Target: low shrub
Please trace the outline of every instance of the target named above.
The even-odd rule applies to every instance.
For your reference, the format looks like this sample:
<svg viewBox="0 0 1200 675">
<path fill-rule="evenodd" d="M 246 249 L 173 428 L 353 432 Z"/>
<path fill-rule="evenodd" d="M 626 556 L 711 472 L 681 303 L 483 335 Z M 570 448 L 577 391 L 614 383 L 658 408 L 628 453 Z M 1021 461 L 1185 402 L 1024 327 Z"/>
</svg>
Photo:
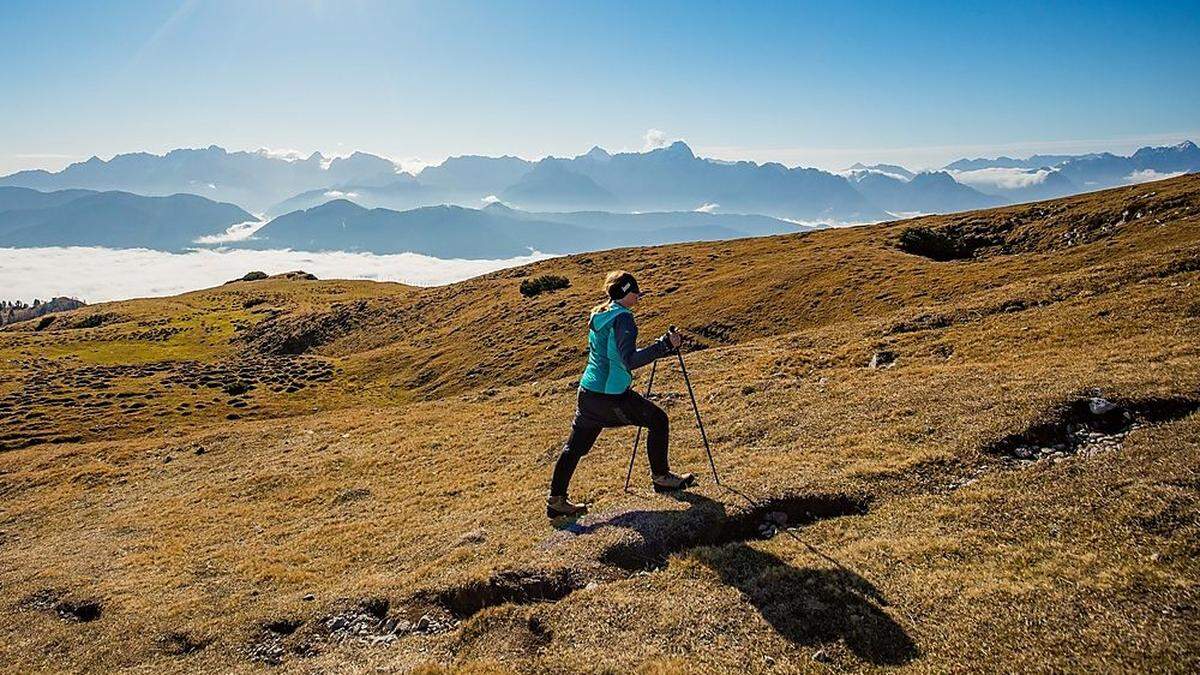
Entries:
<svg viewBox="0 0 1200 675">
<path fill-rule="evenodd" d="M 532 297 L 545 292 L 568 288 L 571 282 L 566 277 L 554 275 L 543 275 L 532 279 L 526 279 L 522 281 L 519 288 L 522 295 L 528 297 Z"/>
</svg>

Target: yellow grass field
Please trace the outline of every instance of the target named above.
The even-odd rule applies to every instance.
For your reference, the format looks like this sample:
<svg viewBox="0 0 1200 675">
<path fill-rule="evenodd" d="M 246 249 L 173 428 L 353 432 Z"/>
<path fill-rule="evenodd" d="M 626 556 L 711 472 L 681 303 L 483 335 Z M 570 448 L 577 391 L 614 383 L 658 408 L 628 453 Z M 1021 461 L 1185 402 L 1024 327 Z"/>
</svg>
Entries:
<svg viewBox="0 0 1200 675">
<path fill-rule="evenodd" d="M 0 329 L 0 664 L 6 672 L 436 671 L 557 672 L 1098 671 L 1194 672 L 1200 668 L 1200 255 L 1200 176 L 1193 175 L 1035 204 L 796 235 L 600 252 L 554 259 L 438 288 L 278 277 L 164 298 L 105 303 Z M 672 417 L 672 467 L 699 474 L 699 486 L 674 498 L 651 492 L 645 455 L 638 457 L 631 492 L 622 491 L 634 430 L 607 430 L 574 477 L 571 496 L 594 504 L 578 522 L 548 522 L 543 505 L 551 467 L 568 430 L 586 350 L 586 316 L 606 270 L 629 268 L 650 291 L 636 312 L 644 342 L 676 323 L 689 339 L 684 353 L 723 484 L 715 485 L 676 363 L 659 362 L 653 397 Z M 565 275 L 571 287 L 526 298 L 517 290 L 522 278 Z"/>
</svg>

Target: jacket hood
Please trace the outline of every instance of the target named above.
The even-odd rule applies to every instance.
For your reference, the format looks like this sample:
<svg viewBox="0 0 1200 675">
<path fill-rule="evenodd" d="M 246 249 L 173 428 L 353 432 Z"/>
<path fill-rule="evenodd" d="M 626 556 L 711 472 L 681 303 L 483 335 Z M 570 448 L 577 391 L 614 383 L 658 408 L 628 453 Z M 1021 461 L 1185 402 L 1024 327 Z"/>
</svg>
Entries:
<svg viewBox="0 0 1200 675">
<path fill-rule="evenodd" d="M 607 310 L 592 315 L 591 320 L 591 325 L 594 330 L 602 330 L 614 321 L 616 317 L 623 313 L 630 313 L 629 309 L 617 303 L 612 303 Z"/>
</svg>

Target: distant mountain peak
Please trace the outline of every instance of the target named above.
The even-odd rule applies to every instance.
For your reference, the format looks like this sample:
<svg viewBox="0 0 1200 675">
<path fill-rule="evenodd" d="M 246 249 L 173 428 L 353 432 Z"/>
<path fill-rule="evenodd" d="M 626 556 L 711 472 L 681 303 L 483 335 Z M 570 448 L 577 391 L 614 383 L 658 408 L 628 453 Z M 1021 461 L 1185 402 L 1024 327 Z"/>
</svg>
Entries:
<svg viewBox="0 0 1200 675">
<path fill-rule="evenodd" d="M 611 154 L 604 149 L 597 145 L 592 147 L 589 151 L 582 156 L 590 159 L 603 161 L 606 160 L 611 159 Z"/>
<path fill-rule="evenodd" d="M 683 156 L 689 158 L 694 158 L 694 155 L 690 147 L 683 141 L 679 140 L 672 143 L 664 149 L 664 152 L 671 155 Z"/>
</svg>

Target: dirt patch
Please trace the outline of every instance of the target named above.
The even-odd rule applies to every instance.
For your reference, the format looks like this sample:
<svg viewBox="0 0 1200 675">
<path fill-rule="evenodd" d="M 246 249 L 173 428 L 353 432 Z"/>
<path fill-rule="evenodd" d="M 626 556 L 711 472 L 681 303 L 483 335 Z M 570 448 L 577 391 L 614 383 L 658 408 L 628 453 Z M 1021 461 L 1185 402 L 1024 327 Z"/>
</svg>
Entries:
<svg viewBox="0 0 1200 675">
<path fill-rule="evenodd" d="M 103 611 L 103 606 L 99 601 L 92 599 L 78 599 L 65 597 L 66 592 L 54 589 L 43 589 L 26 598 L 21 604 L 24 609 L 40 611 L 51 611 L 64 621 L 79 623 L 91 622 L 101 618 Z"/>
<path fill-rule="evenodd" d="M 256 353 L 269 356 L 298 355 L 306 353 L 379 319 L 379 312 L 364 301 L 332 305 L 330 311 L 278 316 L 266 319 L 251 327 L 239 339 Z"/>
<path fill-rule="evenodd" d="M 1100 452 L 1119 449 L 1124 438 L 1131 432 L 1143 426 L 1180 419 L 1200 410 L 1200 400 L 1186 397 L 1151 398 L 1126 401 L 1114 400 L 1094 396 L 1074 400 L 1044 416 L 1048 420 L 1032 425 L 1024 431 L 1006 436 L 986 447 L 984 452 L 1023 462 L 1062 458 L 1073 455 L 1087 456 Z"/>
<path fill-rule="evenodd" d="M 249 647 L 249 660 L 275 665 L 282 663 L 284 656 L 289 650 L 294 654 L 305 656 L 315 654 L 315 649 L 306 641 L 291 641 L 287 640 L 303 625 L 305 621 L 294 619 L 278 619 L 263 624 L 258 636 Z"/>
<path fill-rule="evenodd" d="M 572 569 L 559 569 L 550 571 L 503 571 L 495 574 L 485 581 L 473 582 L 438 592 L 436 596 L 437 602 L 459 620 L 466 619 L 487 608 L 507 604 L 526 604 L 557 601 L 585 586 L 585 581 Z"/>
<path fill-rule="evenodd" d="M 197 652 L 205 648 L 212 643 L 212 639 L 205 637 L 197 637 L 185 632 L 175 631 L 160 636 L 159 643 L 164 653 L 176 656 L 183 656 Z"/>
<path fill-rule="evenodd" d="M 898 238 L 897 247 L 904 252 L 941 262 L 957 260 L 969 260 L 975 257 L 977 251 L 997 244 L 996 240 L 989 237 L 971 234 L 966 234 L 959 230 L 955 229 L 918 226 L 905 229 Z"/>
<path fill-rule="evenodd" d="M 773 536 L 779 530 L 792 527 L 801 527 L 828 519 L 867 514 L 873 497 L 839 494 L 801 495 L 768 500 L 750 510 L 725 520 L 715 541 L 717 545 Z"/>
</svg>

